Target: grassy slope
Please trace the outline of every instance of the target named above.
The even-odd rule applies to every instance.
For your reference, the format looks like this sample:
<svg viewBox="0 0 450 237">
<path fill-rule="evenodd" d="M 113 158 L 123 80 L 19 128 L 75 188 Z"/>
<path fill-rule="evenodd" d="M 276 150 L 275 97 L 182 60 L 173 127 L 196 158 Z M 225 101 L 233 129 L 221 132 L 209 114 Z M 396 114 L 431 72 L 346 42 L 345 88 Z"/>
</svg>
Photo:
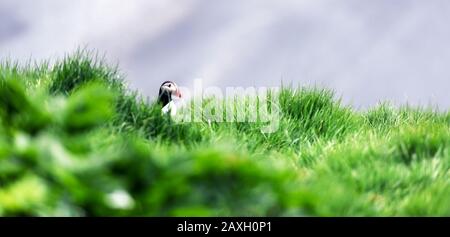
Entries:
<svg viewBox="0 0 450 237">
<path fill-rule="evenodd" d="M 357 112 L 340 104 L 329 91 L 314 88 L 284 89 L 279 95 L 283 114 L 278 132 L 265 136 L 260 133 L 260 124 L 236 123 L 212 123 L 176 124 L 161 115 L 157 106 L 145 103 L 136 93 L 127 91 L 117 71 L 101 63 L 97 63 L 83 52 L 62 60 L 53 67 L 47 65 L 20 67 L 3 62 L 0 70 L 0 215 L 172 215 L 257 215 L 380 216 L 402 215 L 450 216 L 450 114 L 431 110 L 404 107 L 396 109 L 384 104 L 365 112 Z"/>
</svg>

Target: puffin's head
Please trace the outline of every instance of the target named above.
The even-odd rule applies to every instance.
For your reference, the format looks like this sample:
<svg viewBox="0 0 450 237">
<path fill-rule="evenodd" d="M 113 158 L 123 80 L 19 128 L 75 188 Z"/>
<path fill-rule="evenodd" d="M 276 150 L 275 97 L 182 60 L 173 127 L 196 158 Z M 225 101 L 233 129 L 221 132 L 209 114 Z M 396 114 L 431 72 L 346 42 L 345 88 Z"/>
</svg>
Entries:
<svg viewBox="0 0 450 237">
<path fill-rule="evenodd" d="M 168 103 L 172 100 L 172 96 L 175 96 L 181 98 L 181 93 L 176 84 L 177 83 L 175 83 L 171 81 L 164 81 L 160 87 L 159 92 L 159 101 L 162 102 L 163 106 Z"/>
<path fill-rule="evenodd" d="M 160 90 L 160 94 L 163 93 L 164 93 L 176 96 L 181 98 L 181 93 L 178 88 L 178 87 L 175 82 L 170 81 L 166 81 L 161 85 Z"/>
</svg>

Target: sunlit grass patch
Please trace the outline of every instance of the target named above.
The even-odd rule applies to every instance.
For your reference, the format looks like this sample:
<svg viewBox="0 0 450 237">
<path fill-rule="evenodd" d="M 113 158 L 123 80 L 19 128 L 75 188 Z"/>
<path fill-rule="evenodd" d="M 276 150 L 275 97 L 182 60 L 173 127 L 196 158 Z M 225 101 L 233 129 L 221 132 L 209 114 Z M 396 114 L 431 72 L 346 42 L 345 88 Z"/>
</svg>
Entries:
<svg viewBox="0 0 450 237">
<path fill-rule="evenodd" d="M 342 105 L 331 90 L 305 87 L 284 87 L 277 94 L 281 107 L 278 128 L 274 133 L 262 133 L 260 122 L 212 122 L 204 119 L 191 123 L 179 123 L 161 113 L 161 106 L 126 88 L 118 68 L 108 66 L 92 53 L 82 51 L 51 64 L 47 63 L 20 65 L 6 61 L 0 63 L 0 215 L 5 216 L 127 216 L 293 216 L 303 215 L 322 216 L 450 216 L 450 112 L 430 108 L 396 107 L 385 103 L 365 111 L 356 111 L 350 107 Z M 233 100 L 220 103 L 239 103 Z"/>
</svg>

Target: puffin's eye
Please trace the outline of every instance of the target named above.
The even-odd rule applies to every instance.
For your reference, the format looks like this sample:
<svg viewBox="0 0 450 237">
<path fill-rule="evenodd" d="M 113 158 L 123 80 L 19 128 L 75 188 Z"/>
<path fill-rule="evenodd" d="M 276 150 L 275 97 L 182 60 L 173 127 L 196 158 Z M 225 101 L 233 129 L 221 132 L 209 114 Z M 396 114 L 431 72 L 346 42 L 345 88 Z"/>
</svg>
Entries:
<svg viewBox="0 0 450 237">
<path fill-rule="evenodd" d="M 172 85 L 173 84 L 169 84 L 168 87 L 170 88 Z"/>
</svg>

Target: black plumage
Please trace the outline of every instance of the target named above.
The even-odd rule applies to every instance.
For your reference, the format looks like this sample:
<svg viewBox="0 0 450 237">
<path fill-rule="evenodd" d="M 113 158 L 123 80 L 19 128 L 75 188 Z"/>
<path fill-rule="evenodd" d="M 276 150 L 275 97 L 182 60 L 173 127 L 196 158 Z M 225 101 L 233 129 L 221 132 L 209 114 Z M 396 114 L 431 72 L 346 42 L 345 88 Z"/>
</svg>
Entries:
<svg viewBox="0 0 450 237">
<path fill-rule="evenodd" d="M 165 106 L 172 101 L 172 92 L 168 91 L 163 89 L 163 85 L 167 83 L 174 83 L 171 81 L 166 81 L 162 83 L 159 90 L 158 101 L 162 106 L 163 107 Z"/>
</svg>

